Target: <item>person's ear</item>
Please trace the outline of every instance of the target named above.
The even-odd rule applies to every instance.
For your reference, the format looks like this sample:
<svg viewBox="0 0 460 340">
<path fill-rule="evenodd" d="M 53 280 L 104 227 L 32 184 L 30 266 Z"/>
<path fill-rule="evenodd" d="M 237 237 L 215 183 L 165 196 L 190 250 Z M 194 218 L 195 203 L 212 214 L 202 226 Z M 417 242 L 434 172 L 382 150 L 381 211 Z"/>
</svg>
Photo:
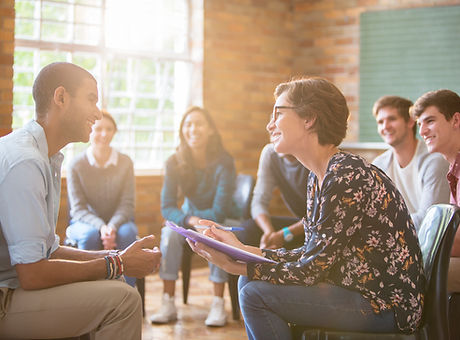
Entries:
<svg viewBox="0 0 460 340">
<path fill-rule="evenodd" d="M 54 104 L 60 107 L 64 106 L 64 105 L 66 101 L 66 91 L 64 87 L 62 86 L 60 86 L 55 89 L 54 94 L 53 100 Z"/>
<path fill-rule="evenodd" d="M 455 112 L 452 117 L 453 126 L 458 129 L 460 129 L 460 112 Z"/>
<path fill-rule="evenodd" d="M 309 118 L 305 118 L 304 121 L 304 126 L 306 130 L 308 130 L 312 128 L 314 124 L 315 120 L 316 119 Z"/>
<path fill-rule="evenodd" d="M 412 129 L 416 123 L 416 122 L 412 116 L 409 116 L 409 118 L 408 122 L 407 122 L 410 129 Z"/>
</svg>

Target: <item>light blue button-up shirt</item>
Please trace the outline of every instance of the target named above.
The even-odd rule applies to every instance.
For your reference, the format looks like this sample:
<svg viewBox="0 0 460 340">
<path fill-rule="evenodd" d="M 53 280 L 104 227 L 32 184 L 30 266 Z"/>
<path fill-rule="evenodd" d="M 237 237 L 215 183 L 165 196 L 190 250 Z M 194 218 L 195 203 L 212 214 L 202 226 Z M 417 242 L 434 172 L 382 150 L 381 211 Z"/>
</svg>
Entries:
<svg viewBox="0 0 460 340">
<path fill-rule="evenodd" d="M 60 173 L 63 156 L 60 152 L 48 158 L 48 146 L 44 130 L 36 121 L 31 121 L 23 127 L 0 139 L 0 287 L 19 288 L 19 281 L 14 266 L 18 264 L 33 263 L 49 257 L 59 246 L 59 238 L 55 232 L 59 208 L 61 177 Z"/>
</svg>

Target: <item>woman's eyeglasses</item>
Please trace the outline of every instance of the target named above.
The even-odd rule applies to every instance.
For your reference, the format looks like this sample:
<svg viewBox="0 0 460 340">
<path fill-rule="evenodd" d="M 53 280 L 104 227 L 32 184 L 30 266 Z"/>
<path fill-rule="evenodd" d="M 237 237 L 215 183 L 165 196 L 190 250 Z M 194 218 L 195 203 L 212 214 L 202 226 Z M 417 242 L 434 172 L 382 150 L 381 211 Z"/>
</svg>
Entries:
<svg viewBox="0 0 460 340">
<path fill-rule="evenodd" d="M 300 107 L 298 106 L 274 106 L 274 108 L 271 116 L 271 120 L 273 120 L 273 122 L 276 122 L 278 118 L 279 114 L 278 108 L 279 109 L 292 109 L 294 110 Z"/>
</svg>

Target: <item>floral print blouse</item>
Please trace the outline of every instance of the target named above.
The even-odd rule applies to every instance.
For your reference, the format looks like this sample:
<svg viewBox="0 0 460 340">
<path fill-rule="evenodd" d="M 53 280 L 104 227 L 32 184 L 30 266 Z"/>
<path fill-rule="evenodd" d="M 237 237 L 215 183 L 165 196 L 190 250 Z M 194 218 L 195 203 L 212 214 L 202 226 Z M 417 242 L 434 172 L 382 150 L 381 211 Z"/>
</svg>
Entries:
<svg viewBox="0 0 460 340">
<path fill-rule="evenodd" d="M 253 280 L 262 280 L 277 284 L 313 285 L 319 282 L 325 282 L 360 292 L 371 304 L 375 313 L 392 308 L 395 314 L 395 319 L 399 329 L 407 333 L 414 332 L 421 322 L 425 287 L 425 278 L 423 270 L 423 261 L 415 229 L 401 194 L 397 191 L 391 181 L 381 170 L 355 155 L 339 152 L 330 159 L 322 187 L 318 187 L 318 178 L 311 172 L 307 185 L 307 213 L 303 220 L 305 232 L 305 244 L 297 249 L 263 250 L 264 256 L 280 262 L 276 264 L 262 263 L 247 264 L 248 277 Z"/>
</svg>

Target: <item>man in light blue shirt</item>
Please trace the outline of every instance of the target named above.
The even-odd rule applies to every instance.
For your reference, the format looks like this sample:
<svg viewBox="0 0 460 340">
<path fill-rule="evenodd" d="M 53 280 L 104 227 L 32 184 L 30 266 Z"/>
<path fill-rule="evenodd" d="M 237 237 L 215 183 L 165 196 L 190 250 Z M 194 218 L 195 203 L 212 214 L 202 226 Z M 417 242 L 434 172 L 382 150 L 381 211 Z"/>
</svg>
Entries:
<svg viewBox="0 0 460 340">
<path fill-rule="evenodd" d="M 125 250 L 116 254 L 109 251 L 87 251 L 61 246 L 55 228 L 58 216 L 61 178 L 60 171 L 63 156 L 59 151 L 68 143 L 78 141 L 87 142 L 94 122 L 102 116 L 96 104 L 98 100 L 97 83 L 91 74 L 78 66 L 68 63 L 53 63 L 42 69 L 34 83 L 33 94 L 36 106 L 35 119 L 22 128 L 0 139 L 0 338 L 35 338 L 72 337 L 92 332 L 96 339 L 141 339 L 141 321 L 142 317 L 140 297 L 135 289 L 118 280 L 106 281 L 102 280 L 120 277 L 124 273 L 131 276 L 142 277 L 158 268 L 161 252 L 152 249 L 154 236 L 149 236 L 133 244 Z"/>
</svg>

